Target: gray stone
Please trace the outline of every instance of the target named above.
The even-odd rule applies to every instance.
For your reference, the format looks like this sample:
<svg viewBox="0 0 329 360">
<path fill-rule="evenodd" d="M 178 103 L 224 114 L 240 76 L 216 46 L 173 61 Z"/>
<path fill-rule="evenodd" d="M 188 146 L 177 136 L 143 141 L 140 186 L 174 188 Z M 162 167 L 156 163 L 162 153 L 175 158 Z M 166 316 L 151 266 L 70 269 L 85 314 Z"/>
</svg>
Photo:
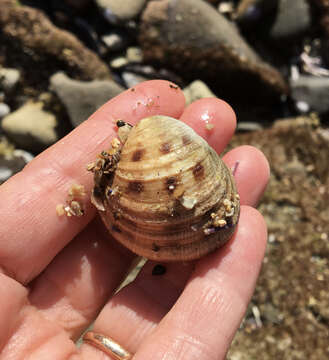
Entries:
<svg viewBox="0 0 329 360">
<path fill-rule="evenodd" d="M 12 176 L 13 172 L 7 164 L 4 164 L 0 156 L 0 184 L 1 184 Z"/>
<path fill-rule="evenodd" d="M 0 103 L 0 119 L 9 114 L 10 113 L 10 109 L 8 105 L 4 103 Z"/>
<path fill-rule="evenodd" d="M 23 150 L 14 150 L 11 144 L 9 144 L 3 137 L 0 141 L 0 185 L 7 180 L 13 175 L 23 169 L 26 164 L 33 159 L 33 155 Z"/>
<path fill-rule="evenodd" d="M 183 89 L 184 94 L 186 101 L 186 105 L 187 105 L 199 99 L 204 98 L 212 97 L 216 97 L 216 96 L 209 88 L 205 83 L 200 80 L 196 80 Z"/>
<path fill-rule="evenodd" d="M 14 90 L 18 83 L 20 78 L 20 74 L 19 70 L 15 69 L 7 68 L 0 68 L 0 89 L 2 89 L 6 92 L 10 92 L 10 91 Z"/>
<path fill-rule="evenodd" d="M 273 94 L 288 93 L 287 85 L 281 74 L 273 67 L 263 61 L 241 36 L 235 24 L 230 22 L 213 7 L 201 0 L 158 0 L 148 2 L 142 17 L 139 40 L 143 50 L 144 60 L 148 62 L 155 61 L 185 74 L 191 78 L 198 76 L 207 82 L 221 89 L 225 89 L 225 93 L 245 99 L 246 90 L 248 94 L 248 102 L 252 96 L 258 100 L 266 97 L 273 102 Z"/>
<path fill-rule="evenodd" d="M 55 129 L 57 125 L 57 120 L 54 114 L 43 110 L 43 102 L 28 102 L 22 106 L 22 107 L 3 118 L 2 123 L 2 128 L 8 136 L 17 146 L 33 152 L 37 152 L 41 151 L 58 140 L 58 136 Z"/>
<path fill-rule="evenodd" d="M 310 27 L 311 23 L 311 16 L 310 7 L 307 0 L 279 0 L 279 2 L 276 19 L 270 31 L 270 35 L 273 39 L 278 40 L 286 38 L 294 38 L 302 34 Z"/>
<path fill-rule="evenodd" d="M 309 76 L 303 75 L 298 77 L 298 79 L 291 81 L 292 97 L 296 103 L 304 103 L 308 104 L 310 109 L 319 113 L 325 113 L 329 111 L 329 77 L 323 77 Z"/>
<path fill-rule="evenodd" d="M 125 89 L 111 80 L 97 81 L 85 82 L 73 80 L 60 71 L 50 78 L 51 87 L 62 102 L 66 108 L 73 126 L 77 126 L 85 120 L 92 114 L 102 105 L 109 100 L 122 92 Z"/>
<path fill-rule="evenodd" d="M 143 8 L 147 0 L 123 0 L 125 1 L 119 0 L 96 0 L 97 5 L 106 12 L 108 13 L 107 18 L 111 18 L 111 14 L 113 17 L 113 19 L 117 19 L 120 21 L 125 21 L 133 19 L 139 15 Z"/>
<path fill-rule="evenodd" d="M 138 84 L 140 83 L 148 80 L 147 78 L 137 74 L 130 72 L 126 71 L 122 73 L 122 77 L 125 83 L 128 88 L 133 87 Z"/>
</svg>

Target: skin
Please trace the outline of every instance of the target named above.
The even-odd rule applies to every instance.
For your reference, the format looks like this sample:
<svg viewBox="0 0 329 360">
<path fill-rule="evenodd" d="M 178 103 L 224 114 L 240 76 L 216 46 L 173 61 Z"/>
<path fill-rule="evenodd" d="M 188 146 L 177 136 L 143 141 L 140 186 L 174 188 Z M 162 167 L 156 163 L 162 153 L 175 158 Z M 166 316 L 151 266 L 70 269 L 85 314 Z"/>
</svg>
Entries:
<svg viewBox="0 0 329 360">
<path fill-rule="evenodd" d="M 253 292 L 264 254 L 267 234 L 264 219 L 254 207 L 262 195 L 269 177 L 269 165 L 260 150 L 247 146 L 238 147 L 224 156 L 224 160 L 231 168 L 239 161 L 235 176 L 242 206 L 240 220 L 234 237 L 221 249 L 195 262 L 168 264 L 165 276 L 151 276 L 155 263 L 148 262 L 134 282 L 115 295 L 114 291 L 137 258 L 109 237 L 89 201 L 85 199 L 86 215 L 78 218 L 57 217 L 55 209 L 56 205 L 64 202 L 69 188 L 73 183 L 84 184 L 88 195 L 92 188 L 92 176 L 84 168 L 102 149 L 107 148 L 116 131 L 113 120 L 122 119 L 133 124 L 144 117 L 157 114 L 172 116 L 188 123 L 220 153 L 231 138 L 236 126 L 235 114 L 228 104 L 218 99 L 202 99 L 184 108 L 184 97 L 181 90 L 170 87 L 167 81 L 148 81 L 128 90 L 107 103 L 85 122 L 60 141 L 37 157 L 20 172 L 0 187 L 0 218 L 2 222 L 0 231 L 0 359 L 68 360 L 89 359 L 111 359 L 102 352 L 87 343 L 76 349 L 74 342 L 89 324 L 94 321 L 94 331 L 113 338 L 128 350 L 135 354 L 134 359 L 153 360 L 189 359 L 208 360 L 223 359 L 242 319 Z M 215 125 L 211 131 L 205 129 L 205 121 Z"/>
</svg>

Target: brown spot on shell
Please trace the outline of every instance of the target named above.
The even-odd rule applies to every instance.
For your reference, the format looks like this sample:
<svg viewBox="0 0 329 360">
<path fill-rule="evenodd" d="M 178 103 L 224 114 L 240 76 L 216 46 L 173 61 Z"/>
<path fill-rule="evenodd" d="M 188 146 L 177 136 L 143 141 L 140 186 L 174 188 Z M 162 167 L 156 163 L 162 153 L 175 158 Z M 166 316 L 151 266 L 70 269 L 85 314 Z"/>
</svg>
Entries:
<svg viewBox="0 0 329 360">
<path fill-rule="evenodd" d="M 139 149 L 135 151 L 132 156 L 132 161 L 137 162 L 135 161 L 140 161 L 142 158 L 145 152 L 145 149 Z"/>
<path fill-rule="evenodd" d="M 160 152 L 165 154 L 170 152 L 171 151 L 171 147 L 169 143 L 163 143 L 160 147 Z"/>
<path fill-rule="evenodd" d="M 185 146 L 191 143 L 191 138 L 187 135 L 183 135 L 182 138 L 182 142 L 184 146 Z"/>
<path fill-rule="evenodd" d="M 199 163 L 195 165 L 192 171 L 193 171 L 194 178 L 198 180 L 200 180 L 204 175 L 204 167 Z"/>
<path fill-rule="evenodd" d="M 136 193 L 140 193 L 142 192 L 144 187 L 143 188 L 143 184 L 139 181 L 133 181 L 129 183 L 128 187 L 128 191 L 134 192 Z"/>
</svg>

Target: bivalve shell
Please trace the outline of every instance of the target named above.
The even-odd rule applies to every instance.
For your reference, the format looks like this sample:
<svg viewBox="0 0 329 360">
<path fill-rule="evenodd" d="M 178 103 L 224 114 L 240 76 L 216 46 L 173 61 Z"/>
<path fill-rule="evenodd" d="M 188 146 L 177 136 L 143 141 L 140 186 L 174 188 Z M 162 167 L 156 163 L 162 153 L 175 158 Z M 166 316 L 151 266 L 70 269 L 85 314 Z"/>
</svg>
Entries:
<svg viewBox="0 0 329 360">
<path fill-rule="evenodd" d="M 113 237 L 136 254 L 158 261 L 176 261 L 197 259 L 226 243 L 232 235 L 239 218 L 240 204 L 232 173 L 205 140 L 200 137 L 186 124 L 178 120 L 164 116 L 154 116 L 143 119 L 131 129 L 123 145 L 118 146 L 117 151 L 103 152 L 93 168 L 95 181 L 92 200 L 100 212 L 102 218 Z"/>
</svg>

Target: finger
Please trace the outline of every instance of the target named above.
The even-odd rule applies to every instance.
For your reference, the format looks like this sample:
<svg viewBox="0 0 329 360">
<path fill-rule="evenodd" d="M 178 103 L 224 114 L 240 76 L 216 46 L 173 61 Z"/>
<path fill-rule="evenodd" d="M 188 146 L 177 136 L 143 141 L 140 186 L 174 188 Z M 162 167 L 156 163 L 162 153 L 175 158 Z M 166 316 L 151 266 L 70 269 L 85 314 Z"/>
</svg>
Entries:
<svg viewBox="0 0 329 360">
<path fill-rule="evenodd" d="M 174 359 L 206 360 L 211 359 L 224 359 L 234 335 L 240 324 L 252 295 L 265 251 L 266 237 L 266 225 L 263 218 L 255 209 L 243 206 L 237 231 L 235 236 L 222 251 L 216 252 L 207 258 L 201 259 L 196 268 L 183 293 L 172 309 L 153 332 L 141 346 L 134 358 L 135 360 L 149 358 L 155 360 L 167 357 Z"/>
<path fill-rule="evenodd" d="M 164 276 L 151 276 L 151 268 L 155 263 L 148 265 L 134 283 L 124 289 L 107 304 L 94 324 L 94 331 L 112 337 L 129 351 L 137 353 L 133 359 L 162 359 L 168 357 L 175 359 L 219 359 L 223 357 L 235 331 L 240 323 L 254 288 L 264 252 L 266 240 L 266 227 L 262 216 L 254 209 L 242 205 L 239 224 L 234 238 L 222 249 L 205 257 L 196 263 L 193 274 L 186 284 L 187 275 L 194 265 L 166 264 L 167 271 Z M 96 358 L 98 350 L 85 343 L 81 349 L 86 358 Z M 185 285 L 184 291 L 175 304 L 175 302 Z M 173 308 L 167 313 L 173 303 Z"/>
<path fill-rule="evenodd" d="M 59 142 L 40 155 L 22 171 L 0 187 L 0 218 L 4 220 L 0 230 L 0 267 L 5 272 L 21 282 L 26 283 L 39 274 L 58 252 L 78 233 L 84 228 L 94 215 L 95 211 L 86 196 L 84 203 L 86 214 L 79 218 L 58 218 L 55 209 L 57 204 L 65 202 L 66 195 L 73 182 L 84 185 L 88 194 L 92 186 L 92 176 L 86 172 L 85 167 L 103 148 L 108 148 L 110 140 L 115 134 L 115 127 L 112 119 L 120 118 L 132 123 L 146 116 L 160 114 L 179 117 L 183 111 L 184 103 L 184 97 L 181 91 L 172 87 L 165 81 L 149 81 L 126 91 L 106 104 L 88 120 Z"/>
<path fill-rule="evenodd" d="M 236 148 L 228 152 L 223 158 L 223 160 L 228 167 L 232 169 L 236 183 L 238 192 L 240 196 L 240 200 L 241 204 L 245 204 L 253 206 L 256 206 L 264 192 L 268 183 L 270 174 L 270 168 L 267 159 L 261 151 L 254 147 L 245 145 Z"/>
<path fill-rule="evenodd" d="M 94 320 L 101 308 L 122 282 L 135 256 L 113 241 L 97 216 L 72 242 L 71 242 L 58 254 L 41 275 L 30 284 L 30 293 L 29 297 L 30 303 L 38 309 L 44 317 L 62 327 L 72 339 L 77 339 L 88 325 Z"/>
<path fill-rule="evenodd" d="M 27 303 L 27 290 L 22 285 L 10 278 L 5 275 L 0 273 L 0 316 L 1 320 L 0 333 L 0 353 L 1 355 L 1 350 L 10 336 L 17 323 L 18 314 L 23 306 Z M 7 301 L 8 298 L 11 301 Z"/>
<path fill-rule="evenodd" d="M 194 102 L 185 109 L 180 119 L 186 123 L 196 131 L 201 136 L 215 149 L 218 154 L 220 154 L 231 139 L 236 127 L 236 117 L 232 108 L 225 101 L 215 98 L 206 98 Z"/>
<path fill-rule="evenodd" d="M 0 316 L 1 320 L 0 335 L 0 359 L 32 359 L 36 360 L 53 359 L 65 359 L 77 352 L 74 344 L 63 330 L 58 326 L 45 319 L 34 307 L 30 305 L 27 298 L 28 292 L 24 286 L 3 274 L 0 274 Z"/>
</svg>

